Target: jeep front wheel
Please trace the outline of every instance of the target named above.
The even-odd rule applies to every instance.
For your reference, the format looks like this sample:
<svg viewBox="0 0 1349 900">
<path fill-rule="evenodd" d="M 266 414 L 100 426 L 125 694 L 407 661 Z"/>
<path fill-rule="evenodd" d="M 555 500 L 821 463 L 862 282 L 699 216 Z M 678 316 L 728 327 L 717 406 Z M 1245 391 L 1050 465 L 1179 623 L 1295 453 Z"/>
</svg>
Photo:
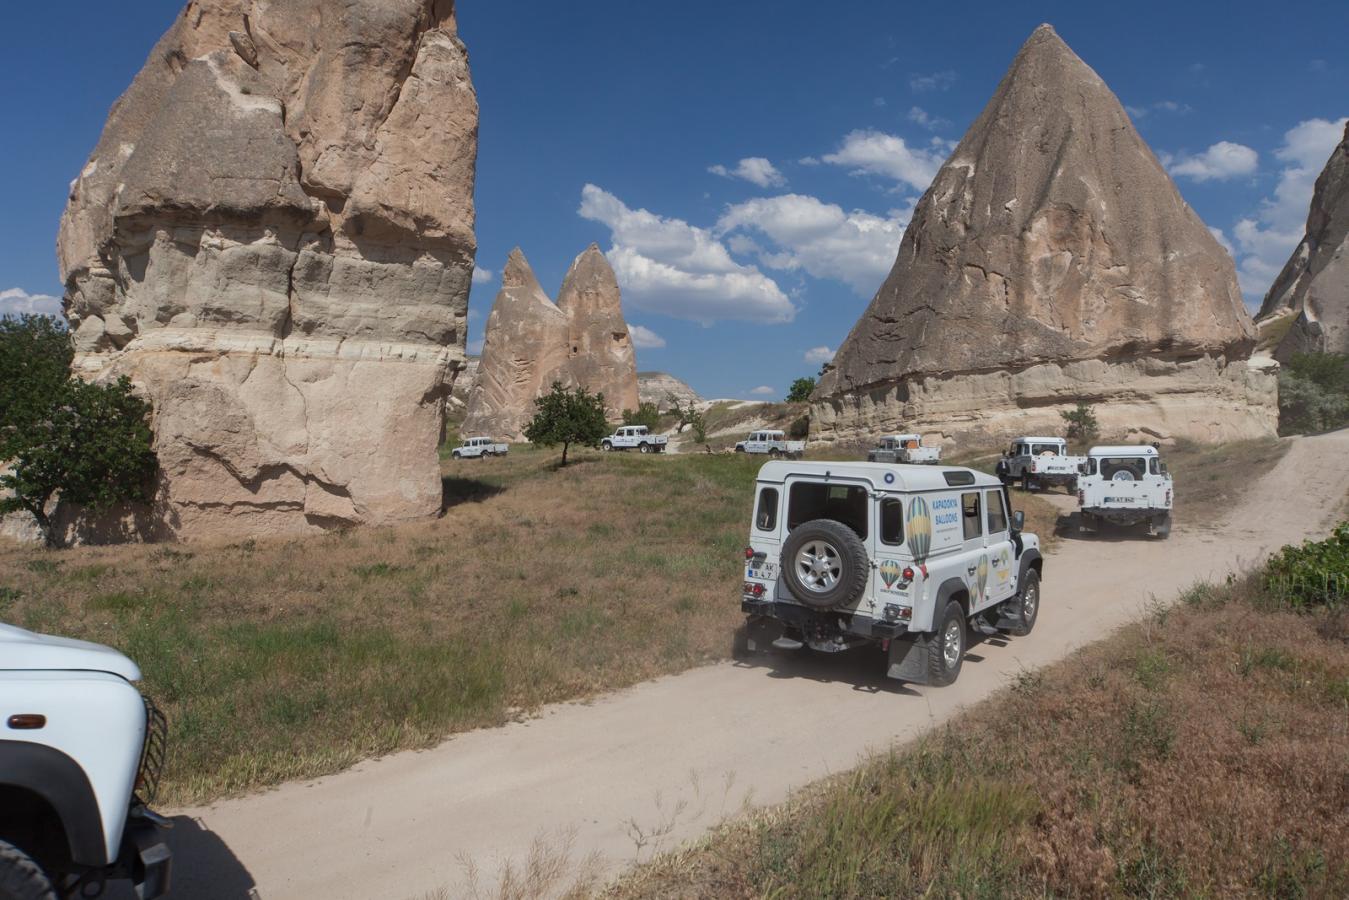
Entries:
<svg viewBox="0 0 1349 900">
<path fill-rule="evenodd" d="M 860 597 L 865 588 L 869 573 L 869 565 L 866 550 L 859 536 L 848 526 L 832 519 L 817 519 L 802 524 L 791 531 L 783 548 L 783 576 L 793 597 L 805 605 L 818 609 L 829 609 L 851 603 Z"/>
<path fill-rule="evenodd" d="M 936 686 L 946 686 L 955 682 L 960 674 L 966 645 L 966 634 L 964 610 L 958 601 L 950 600 L 947 604 L 934 634 L 930 636 L 928 657 L 929 683 Z"/>
<path fill-rule="evenodd" d="M 1040 592 L 1039 574 L 1033 569 L 1028 569 L 1026 578 L 1019 595 L 1010 602 L 1013 606 L 1019 624 L 1007 629 L 1009 633 L 1015 636 L 1025 636 L 1030 634 L 1034 627 L 1038 615 Z"/>
<path fill-rule="evenodd" d="M 650 445 L 645 442 L 641 442 L 638 448 L 640 453 L 645 454 L 650 453 Z"/>
<path fill-rule="evenodd" d="M 20 849 L 4 841 L 0 841 L 0 897 L 4 900 L 57 900 L 52 883 L 35 861 Z"/>
<path fill-rule="evenodd" d="M 612 444 L 609 440 L 604 440 L 601 445 L 601 450 L 607 452 L 612 450 Z"/>
</svg>

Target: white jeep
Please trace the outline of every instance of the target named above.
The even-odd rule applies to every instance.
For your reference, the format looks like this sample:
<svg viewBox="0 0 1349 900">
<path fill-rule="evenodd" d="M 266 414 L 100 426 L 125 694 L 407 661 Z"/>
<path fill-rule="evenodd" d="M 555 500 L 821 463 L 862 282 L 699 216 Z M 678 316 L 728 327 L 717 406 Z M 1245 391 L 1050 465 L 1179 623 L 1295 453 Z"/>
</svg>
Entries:
<svg viewBox="0 0 1349 900">
<path fill-rule="evenodd" d="M 1126 527 L 1147 522 L 1151 534 L 1161 538 L 1169 537 L 1172 522 L 1173 480 L 1156 447 L 1147 445 L 1095 446 L 1089 452 L 1077 480 L 1081 529 L 1095 532 L 1103 521 Z"/>
<path fill-rule="evenodd" d="M 893 434 L 882 437 L 877 447 L 868 452 L 867 461 L 876 462 L 918 464 L 935 464 L 940 461 L 941 451 L 940 446 L 924 446 L 920 434 Z"/>
<path fill-rule="evenodd" d="M 1011 513 L 1007 489 L 992 476 L 966 468 L 901 466 L 888 463 L 780 462 L 765 463 L 758 476 L 742 594 L 742 611 L 746 613 L 745 650 L 798 649 L 807 645 L 817 651 L 834 652 L 869 643 L 888 649 L 888 677 L 921 684 L 948 685 L 959 675 L 970 629 L 983 634 L 1029 635 L 1037 620 L 1043 563 L 1036 535 L 1022 532 L 1024 513 Z"/>
<path fill-rule="evenodd" d="M 773 458 L 783 457 L 800 458 L 805 451 L 805 441 L 787 441 L 784 430 L 758 430 L 750 434 L 747 439 L 736 443 L 734 447 L 735 452 L 741 452 L 753 454 L 765 454 Z"/>
<path fill-rule="evenodd" d="M 1004 456 L 1005 465 L 999 469 L 1005 483 L 1011 483 L 1019 480 L 1023 489 L 1029 491 L 1060 485 L 1064 486 L 1069 494 L 1073 493 L 1081 465 L 1086 461 L 1086 457 L 1069 455 L 1067 440 L 1057 437 L 1025 436 L 1016 439 Z"/>
<path fill-rule="evenodd" d="M 662 452 L 666 449 L 668 440 L 666 436 L 651 433 L 646 425 L 624 426 L 617 429 L 615 433 L 603 439 L 601 443 L 601 450 L 606 451 L 630 449 L 635 448 L 641 453 Z"/>
<path fill-rule="evenodd" d="M 0 898 L 7 900 L 54 900 L 58 897 L 98 897 L 109 880 L 132 879 L 138 898 L 157 898 L 168 892 L 171 858 L 158 830 L 169 822 L 150 811 L 167 749 L 165 717 L 132 684 L 141 678 L 139 668 L 122 654 L 96 644 L 41 635 L 0 624 L 0 807 Z"/>
<path fill-rule="evenodd" d="M 451 456 L 456 459 L 482 458 L 507 455 L 509 448 L 508 444 L 495 442 L 491 437 L 470 437 L 462 442 L 460 446 L 453 450 Z"/>
</svg>

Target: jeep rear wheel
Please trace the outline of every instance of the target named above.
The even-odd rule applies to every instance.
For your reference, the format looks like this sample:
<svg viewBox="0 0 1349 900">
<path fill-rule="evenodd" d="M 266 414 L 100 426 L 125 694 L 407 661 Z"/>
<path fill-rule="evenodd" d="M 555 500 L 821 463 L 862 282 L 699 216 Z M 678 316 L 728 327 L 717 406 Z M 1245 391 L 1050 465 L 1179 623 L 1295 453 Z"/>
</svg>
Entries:
<svg viewBox="0 0 1349 900">
<path fill-rule="evenodd" d="M 20 849 L 4 841 L 0 841 L 0 900 L 58 900 L 51 882 L 35 861 Z"/>
<path fill-rule="evenodd" d="M 646 442 L 640 443 L 638 448 L 640 453 L 645 454 L 650 452 L 650 445 Z"/>
<path fill-rule="evenodd" d="M 952 600 L 947 603 L 939 622 L 936 632 L 929 637 L 928 655 L 929 683 L 936 686 L 945 686 L 954 683 L 960 674 L 967 641 L 964 610 L 958 601 Z"/>
<path fill-rule="evenodd" d="M 783 577 L 792 596 L 805 605 L 818 609 L 829 609 L 851 603 L 861 596 L 869 576 L 869 565 L 866 550 L 859 536 L 848 526 L 830 519 L 817 519 L 805 523 L 792 530 L 782 550 Z"/>
</svg>

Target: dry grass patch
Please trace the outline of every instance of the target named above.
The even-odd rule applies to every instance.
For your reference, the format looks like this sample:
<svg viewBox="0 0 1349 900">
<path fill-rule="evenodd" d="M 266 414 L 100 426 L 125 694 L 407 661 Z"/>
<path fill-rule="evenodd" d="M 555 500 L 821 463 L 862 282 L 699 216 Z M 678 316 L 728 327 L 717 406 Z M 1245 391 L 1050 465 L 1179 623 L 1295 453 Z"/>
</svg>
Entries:
<svg viewBox="0 0 1349 900">
<path fill-rule="evenodd" d="M 1282 458 L 1292 444 L 1290 440 L 1270 437 L 1215 445 L 1198 444 L 1190 441 L 1180 441 L 1173 447 L 1163 449 L 1162 454 L 1175 480 L 1175 519 L 1180 524 L 1219 526 L 1239 503 L 1251 484 L 1269 472 Z"/>
</svg>

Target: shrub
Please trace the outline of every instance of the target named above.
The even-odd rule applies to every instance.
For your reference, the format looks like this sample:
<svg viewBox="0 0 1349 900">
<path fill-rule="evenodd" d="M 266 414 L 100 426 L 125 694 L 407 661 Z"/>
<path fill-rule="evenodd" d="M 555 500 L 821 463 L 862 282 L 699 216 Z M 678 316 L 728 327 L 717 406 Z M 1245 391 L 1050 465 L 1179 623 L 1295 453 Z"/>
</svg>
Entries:
<svg viewBox="0 0 1349 900">
<path fill-rule="evenodd" d="M 551 392 L 535 401 L 536 413 L 525 430 L 526 439 L 539 446 L 550 447 L 559 443 L 563 445 L 562 466 L 567 465 L 567 453 L 571 443 L 596 448 L 608 432 L 603 393 L 591 394 L 582 386 L 570 391 L 559 382 L 553 382 Z"/>
<path fill-rule="evenodd" d="M 1264 584 L 1272 598 L 1298 609 L 1309 609 L 1322 606 L 1334 608 L 1349 596 L 1349 521 L 1339 525 L 1328 539 L 1320 541 L 1306 541 L 1299 546 L 1287 545 L 1268 561 L 1263 571 Z"/>
<path fill-rule="evenodd" d="M 660 414 L 658 407 L 654 402 L 642 402 L 636 410 L 624 410 L 622 414 L 622 423 L 626 426 L 646 426 L 650 431 L 654 432 L 658 430 Z"/>
<path fill-rule="evenodd" d="M 1095 441 L 1099 434 L 1099 425 L 1092 406 L 1084 401 L 1078 401 L 1075 409 L 1070 411 L 1060 411 L 1061 416 L 1067 424 L 1067 438 L 1075 440 L 1090 444 Z"/>
<path fill-rule="evenodd" d="M 1279 376 L 1280 433 L 1287 434 L 1324 432 L 1349 424 L 1349 355 L 1330 353 L 1295 353 Z"/>
<path fill-rule="evenodd" d="M 703 412 L 694 412 L 691 418 L 690 424 L 692 428 L 693 436 L 696 443 L 703 444 L 707 443 L 707 424 Z"/>
<path fill-rule="evenodd" d="M 785 401 L 791 403 L 808 401 L 816 385 L 816 380 L 812 377 L 802 377 L 793 381 Z"/>
</svg>

